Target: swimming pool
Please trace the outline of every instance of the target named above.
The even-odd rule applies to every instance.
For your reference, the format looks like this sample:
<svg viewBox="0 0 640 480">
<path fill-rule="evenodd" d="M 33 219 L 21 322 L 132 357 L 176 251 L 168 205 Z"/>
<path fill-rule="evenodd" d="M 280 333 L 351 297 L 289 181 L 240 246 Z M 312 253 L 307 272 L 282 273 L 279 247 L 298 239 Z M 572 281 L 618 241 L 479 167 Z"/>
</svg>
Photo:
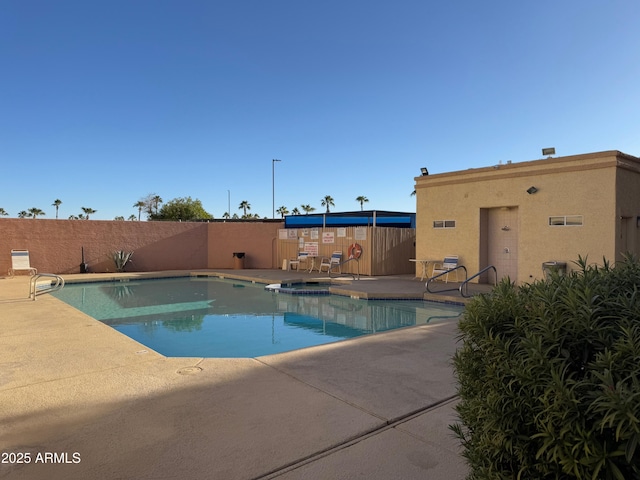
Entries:
<svg viewBox="0 0 640 480">
<path fill-rule="evenodd" d="M 148 347 L 166 356 L 175 357 L 254 357 L 288 351 L 398 328 L 456 319 L 464 307 L 417 301 L 399 301 L 363 300 L 333 295 L 295 295 L 266 291 L 263 285 L 212 277 L 182 277 L 165 279 L 69 284 L 54 296 Z"/>
</svg>

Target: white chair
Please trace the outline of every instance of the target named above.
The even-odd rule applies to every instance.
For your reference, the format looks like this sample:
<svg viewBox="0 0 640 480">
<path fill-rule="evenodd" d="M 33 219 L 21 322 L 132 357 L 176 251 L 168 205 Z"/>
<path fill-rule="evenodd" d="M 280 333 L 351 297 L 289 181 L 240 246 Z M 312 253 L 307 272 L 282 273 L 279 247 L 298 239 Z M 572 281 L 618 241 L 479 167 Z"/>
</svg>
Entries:
<svg viewBox="0 0 640 480">
<path fill-rule="evenodd" d="M 458 267 L 458 255 L 447 255 L 442 262 L 438 262 L 434 267 L 432 271 L 432 277 L 439 275 L 443 275 L 446 283 L 448 283 L 449 274 Z M 458 272 L 459 271 L 455 270 L 456 281 L 458 281 Z"/>
<path fill-rule="evenodd" d="M 299 252 L 297 258 L 289 261 L 289 269 L 293 269 L 293 266 L 296 266 L 295 270 L 299 270 L 300 268 L 300 264 L 301 262 L 306 263 L 308 260 L 309 256 L 308 252 Z"/>
<path fill-rule="evenodd" d="M 334 251 L 330 258 L 324 257 L 322 259 L 319 268 L 319 272 L 322 272 L 322 268 L 325 267 L 327 268 L 327 273 L 329 273 L 333 268 L 337 266 L 339 273 L 341 273 L 342 251 Z"/>
<path fill-rule="evenodd" d="M 30 276 L 37 274 L 37 269 L 30 266 L 29 250 L 16 250 L 12 249 L 11 251 L 12 267 L 8 271 L 9 276 L 13 277 L 16 271 L 29 271 Z"/>
</svg>

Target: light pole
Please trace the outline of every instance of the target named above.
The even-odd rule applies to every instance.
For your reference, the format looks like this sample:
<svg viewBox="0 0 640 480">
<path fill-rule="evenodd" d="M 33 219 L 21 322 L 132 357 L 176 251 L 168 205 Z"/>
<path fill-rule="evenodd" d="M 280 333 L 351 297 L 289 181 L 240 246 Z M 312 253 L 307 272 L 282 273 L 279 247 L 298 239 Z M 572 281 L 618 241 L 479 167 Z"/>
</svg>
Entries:
<svg viewBox="0 0 640 480">
<path fill-rule="evenodd" d="M 272 159 L 272 218 L 275 219 L 275 162 L 279 162 L 282 160 L 276 159 Z"/>
<path fill-rule="evenodd" d="M 230 190 L 228 190 L 228 212 L 227 212 L 229 216 L 229 218 L 231 218 L 230 209 Z"/>
</svg>

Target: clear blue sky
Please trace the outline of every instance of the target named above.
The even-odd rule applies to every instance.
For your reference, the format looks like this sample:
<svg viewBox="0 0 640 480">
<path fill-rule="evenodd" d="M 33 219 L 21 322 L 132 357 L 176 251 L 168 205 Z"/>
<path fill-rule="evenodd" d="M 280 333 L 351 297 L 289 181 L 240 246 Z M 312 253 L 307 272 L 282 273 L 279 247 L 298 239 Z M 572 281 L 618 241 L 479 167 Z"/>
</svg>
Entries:
<svg viewBox="0 0 640 480">
<path fill-rule="evenodd" d="M 559 156 L 614 149 L 640 156 L 640 4 L 637 0 L 441 1 L 413 0 L 326 0 L 319 2 L 292 0 L 2 0 L 0 9 L 0 206 L 12 216 L 36 206 L 55 218 L 54 199 L 61 199 L 60 218 L 80 214 L 83 206 L 98 210 L 91 218 L 107 220 L 138 213 L 133 204 L 152 192 L 166 200 L 189 196 L 201 200 L 206 210 L 219 219 L 228 208 L 229 191 L 232 215 L 244 199 L 258 215 L 272 217 L 272 158 L 283 160 L 275 165 L 275 207 L 309 204 L 322 213 L 321 198 L 332 195 L 336 211 L 358 210 L 357 195 L 368 197 L 365 209 L 415 211 L 414 179 L 422 165 L 437 173 L 541 158 L 542 147 L 555 147 Z"/>
</svg>

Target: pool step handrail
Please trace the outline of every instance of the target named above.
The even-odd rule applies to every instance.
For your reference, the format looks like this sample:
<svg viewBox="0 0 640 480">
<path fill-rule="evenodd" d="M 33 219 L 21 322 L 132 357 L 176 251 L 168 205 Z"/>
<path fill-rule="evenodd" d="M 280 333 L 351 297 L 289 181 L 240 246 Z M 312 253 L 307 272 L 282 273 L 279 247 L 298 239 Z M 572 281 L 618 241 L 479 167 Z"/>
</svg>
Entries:
<svg viewBox="0 0 640 480">
<path fill-rule="evenodd" d="M 467 280 L 468 276 L 466 267 L 463 265 L 459 265 L 455 267 L 442 272 L 428 279 L 425 285 L 426 291 L 430 293 L 439 293 L 458 290 L 458 287 L 451 288 L 442 290 L 439 290 L 436 292 L 431 291 L 429 287 L 430 283 L 439 278 L 457 270 L 463 270 L 465 277 L 465 283 Z"/>
<path fill-rule="evenodd" d="M 496 285 L 498 280 L 497 274 L 497 270 L 494 265 L 489 265 L 481 270 L 477 273 L 470 277 L 460 284 L 459 291 L 462 297 L 469 298 L 471 295 L 468 294 L 468 283 L 475 278 L 490 270 L 494 271 L 496 283 L 495 281 L 494 285 Z"/>
<path fill-rule="evenodd" d="M 30 285 L 29 298 L 35 301 L 37 296 L 42 294 L 54 292 L 62 289 L 65 284 L 64 279 L 60 276 L 55 274 L 41 273 L 35 275 L 31 277 L 30 281 Z M 49 285 L 42 288 L 37 288 L 37 281 L 42 277 L 51 278 Z"/>
<path fill-rule="evenodd" d="M 354 257 L 347 259 L 339 264 L 335 264 L 334 267 L 340 267 L 340 268 L 347 263 L 352 261 L 356 261 L 357 267 L 357 272 L 356 274 L 345 272 L 346 275 L 350 275 L 352 276 L 354 280 L 360 280 L 359 263 L 359 259 Z M 332 268 L 330 266 L 328 273 L 329 277 L 331 277 L 331 272 Z"/>
</svg>

